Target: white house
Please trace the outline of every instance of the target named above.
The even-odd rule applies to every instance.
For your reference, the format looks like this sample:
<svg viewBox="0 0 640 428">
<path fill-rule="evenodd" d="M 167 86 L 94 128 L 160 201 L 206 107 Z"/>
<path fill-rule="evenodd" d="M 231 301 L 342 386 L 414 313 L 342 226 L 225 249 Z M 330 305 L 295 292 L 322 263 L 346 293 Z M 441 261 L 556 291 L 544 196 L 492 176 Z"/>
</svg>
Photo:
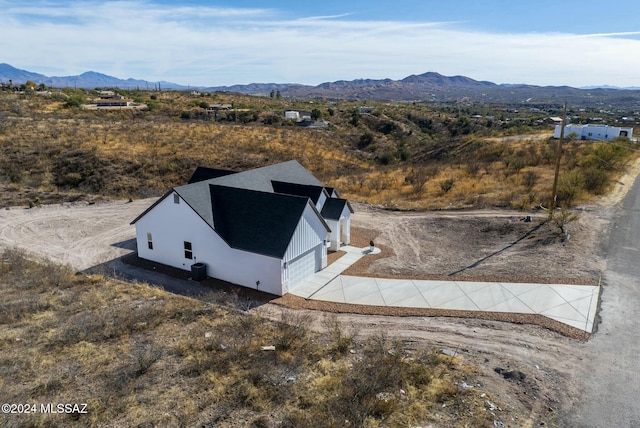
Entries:
<svg viewBox="0 0 640 428">
<path fill-rule="evenodd" d="M 289 120 L 293 120 L 297 121 L 300 120 L 300 113 L 297 111 L 285 111 L 285 119 Z"/>
<path fill-rule="evenodd" d="M 193 265 L 203 263 L 207 276 L 277 295 L 285 295 L 309 275 L 327 266 L 327 248 L 337 250 L 341 244 L 348 244 L 350 239 L 350 216 L 353 211 L 348 201 L 339 197 L 335 189 L 326 187 L 295 160 L 243 172 L 235 172 L 199 167 L 186 185 L 173 188 L 134 220 L 139 257 L 185 270 L 191 270 Z"/>
<path fill-rule="evenodd" d="M 564 136 L 568 137 L 572 134 L 576 134 L 576 139 L 587 140 L 612 140 L 619 137 L 623 137 L 632 138 L 633 131 L 633 127 L 614 127 L 606 125 L 596 124 L 589 124 L 585 125 L 577 124 L 570 124 L 565 126 Z M 556 125 L 554 133 L 554 138 L 560 138 L 562 125 Z"/>
</svg>

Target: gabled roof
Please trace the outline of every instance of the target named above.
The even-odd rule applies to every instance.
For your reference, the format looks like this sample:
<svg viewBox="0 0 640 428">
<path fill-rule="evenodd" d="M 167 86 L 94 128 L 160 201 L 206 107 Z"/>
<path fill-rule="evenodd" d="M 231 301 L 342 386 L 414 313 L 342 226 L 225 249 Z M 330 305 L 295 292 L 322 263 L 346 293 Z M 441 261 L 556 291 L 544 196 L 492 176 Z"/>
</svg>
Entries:
<svg viewBox="0 0 640 428">
<path fill-rule="evenodd" d="M 334 197 L 334 193 L 335 195 L 335 197 L 339 197 L 339 195 L 336 189 L 332 187 L 325 187 L 325 189 L 329 195 L 330 197 Z"/>
<path fill-rule="evenodd" d="M 325 188 L 322 186 L 309 185 L 284 182 L 275 180 L 271 182 L 274 192 L 277 193 L 292 195 L 307 197 L 311 199 L 316 205 L 322 193 L 325 192 Z"/>
<path fill-rule="evenodd" d="M 259 168 L 214 179 L 210 184 L 215 184 L 227 186 L 269 192 L 274 192 L 271 181 L 277 181 L 307 185 L 318 186 L 323 186 L 321 182 L 316 178 L 299 163 L 294 160 Z"/>
<path fill-rule="evenodd" d="M 237 173 L 234 171 L 218 169 L 203 167 L 199 166 L 196 169 L 189 180 L 188 179 L 188 184 L 211 179 L 217 178 L 228 175 Z"/>
<path fill-rule="evenodd" d="M 338 198 L 330 198 L 326 200 L 326 201 L 322 209 L 321 214 L 323 218 L 333 220 L 339 220 L 342 213 L 346 205 L 349 210 L 352 214 L 354 212 L 350 204 L 347 200 Z"/>
<path fill-rule="evenodd" d="M 306 206 L 309 205 L 328 232 L 330 229 L 315 206 L 321 194 L 326 191 L 321 182 L 295 160 L 248 171 L 234 173 L 230 171 L 199 167 L 193 175 L 189 184 L 173 188 L 146 210 L 131 223 L 134 224 L 169 195 L 174 192 L 233 248 L 280 258 L 284 255 Z M 329 208 L 325 205 L 324 212 L 341 214 L 345 204 L 353 211 L 345 199 L 328 198 Z"/>
<path fill-rule="evenodd" d="M 173 189 L 171 189 L 162 196 L 133 220 L 130 222 L 130 226 L 136 223 L 137 221 L 143 217 L 156 206 L 161 202 L 169 195 L 173 192 Z"/>
<path fill-rule="evenodd" d="M 217 185 L 209 185 L 215 229 L 220 236 L 233 248 L 279 258 L 284 256 L 302 215 L 309 202 L 308 198 L 304 197 L 263 192 Z M 325 228 L 329 230 L 328 226 L 324 224 Z"/>
</svg>

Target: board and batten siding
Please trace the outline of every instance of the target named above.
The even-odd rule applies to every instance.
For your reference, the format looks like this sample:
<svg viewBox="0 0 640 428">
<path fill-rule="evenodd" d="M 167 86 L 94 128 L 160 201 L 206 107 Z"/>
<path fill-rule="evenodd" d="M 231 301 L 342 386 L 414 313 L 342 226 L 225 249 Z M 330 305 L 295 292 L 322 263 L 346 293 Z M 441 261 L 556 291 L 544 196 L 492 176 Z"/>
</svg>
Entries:
<svg viewBox="0 0 640 428">
<path fill-rule="evenodd" d="M 189 271 L 194 262 L 206 263 L 208 276 L 224 280 L 236 284 L 277 295 L 282 295 L 282 261 L 278 258 L 252 253 L 232 248 L 199 216 L 191 208 L 185 201 L 179 198 L 179 203 L 174 203 L 174 192 L 166 197 L 136 222 L 136 238 L 139 257 Z M 184 253 L 184 241 L 191 242 L 193 259 L 186 259 Z M 148 248 L 148 232 L 152 235 L 153 249 Z"/>
<path fill-rule="evenodd" d="M 318 270 L 326 267 L 327 259 L 327 252 L 325 244 L 328 232 L 311 206 L 307 204 L 283 258 L 283 266 L 282 275 L 283 289 L 286 293 L 288 289 L 289 274 L 287 269 L 284 268 L 284 263 L 290 263 L 310 250 L 315 248 L 320 247 L 317 263 L 319 267 Z"/>
</svg>

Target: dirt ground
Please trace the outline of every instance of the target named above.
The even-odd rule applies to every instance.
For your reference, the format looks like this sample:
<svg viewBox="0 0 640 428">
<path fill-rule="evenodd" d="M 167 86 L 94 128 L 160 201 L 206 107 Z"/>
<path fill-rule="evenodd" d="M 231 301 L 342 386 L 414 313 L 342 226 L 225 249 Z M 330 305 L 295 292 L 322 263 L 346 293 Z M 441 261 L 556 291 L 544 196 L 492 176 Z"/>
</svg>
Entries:
<svg viewBox="0 0 640 428">
<path fill-rule="evenodd" d="M 386 276 L 426 278 L 439 277 L 553 281 L 577 283 L 596 283 L 606 265 L 601 249 L 600 236 L 609 224 L 612 207 L 620 201 L 640 170 L 640 163 L 636 163 L 609 196 L 589 206 L 577 207 L 579 218 L 568 225 L 569 239 L 565 239 L 548 223 L 538 228 L 544 212 L 481 211 L 449 212 L 393 212 L 357 203 L 353 220 L 354 240 L 364 247 L 371 238 L 384 249 L 381 257 L 364 262 L 349 273 Z M 556 416 L 561 409 L 577 400 L 581 393 L 576 375 L 581 362 L 589 356 L 582 354 L 584 342 L 534 325 L 461 318 L 412 316 L 406 317 L 347 314 L 337 314 L 339 322 L 361 335 L 385 334 L 391 339 L 403 341 L 409 347 L 432 347 L 448 349 L 479 368 L 475 387 L 491 392 L 506 408 L 494 409 L 496 420 L 510 426 L 553 425 Z M 132 252 L 135 246 L 134 229 L 129 223 L 155 200 L 147 199 L 134 201 L 78 202 L 30 208 L 10 207 L 0 210 L 0 246 L 21 248 L 38 255 L 71 265 L 76 270 L 84 270 Z M 279 319 L 283 307 L 271 304 L 265 304 L 253 309 L 263 317 Z M 313 316 L 315 329 L 322 330 L 325 313 L 303 309 Z M 523 372 L 525 379 L 505 379 L 500 369 Z M 526 420 L 515 420 L 515 414 L 530 414 Z M 527 214 L 532 216 L 532 222 L 522 221 Z"/>
<path fill-rule="evenodd" d="M 357 235 L 369 232 L 377 245 L 381 246 L 386 254 L 379 258 L 364 270 L 356 268 L 346 273 L 353 274 L 423 279 L 441 278 L 454 280 L 469 279 L 502 280 L 521 282 L 596 284 L 600 273 L 604 266 L 594 249 L 598 243 L 598 235 L 605 222 L 599 215 L 595 207 L 582 207 L 579 212 L 579 218 L 567 226 L 569 238 L 552 222 L 546 222 L 547 213 L 542 210 L 524 213 L 515 211 L 494 211 L 430 212 L 426 213 L 386 212 L 382 215 L 379 209 L 357 203 L 353 222 L 356 226 Z M 523 221 L 529 215 L 531 222 Z"/>
</svg>

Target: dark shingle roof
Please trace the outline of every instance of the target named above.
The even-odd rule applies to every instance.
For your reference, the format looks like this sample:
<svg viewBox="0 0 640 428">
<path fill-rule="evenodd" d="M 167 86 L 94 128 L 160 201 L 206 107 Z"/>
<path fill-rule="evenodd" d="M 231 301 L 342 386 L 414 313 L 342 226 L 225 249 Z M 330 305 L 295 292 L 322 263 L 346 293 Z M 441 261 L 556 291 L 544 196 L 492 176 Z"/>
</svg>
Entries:
<svg viewBox="0 0 640 428">
<path fill-rule="evenodd" d="M 307 197 L 311 199 L 315 205 L 317 204 L 321 194 L 324 190 L 324 187 L 320 186 L 309 185 L 283 182 L 279 181 L 272 181 L 273 192 L 277 193 L 300 196 Z"/>
<path fill-rule="evenodd" d="M 173 188 L 131 223 L 133 224 L 174 191 L 213 229 L 233 248 L 280 258 L 284 255 L 305 208 L 310 199 L 317 201 L 324 188 L 318 180 L 296 161 L 291 161 L 243 172 L 235 173 L 207 168 L 198 168 L 192 177 L 189 184 Z M 329 229 L 314 204 L 310 204 L 325 228 Z M 279 190 L 287 189 L 289 194 L 274 193 L 274 184 Z M 200 180 L 209 172 L 219 176 Z M 339 216 L 344 206 L 344 202 L 340 204 Z M 330 202 L 331 206 L 337 202 Z"/>
<path fill-rule="evenodd" d="M 280 258 L 284 256 L 293 235 L 308 202 L 308 198 L 295 196 L 276 194 L 216 185 L 209 185 L 215 229 L 230 247 L 251 252 Z"/>
<path fill-rule="evenodd" d="M 213 213 L 209 188 L 209 184 L 273 193 L 272 180 L 289 182 L 293 181 L 300 184 L 322 186 L 320 182 L 301 165 L 294 160 L 251 170 L 222 176 L 173 188 L 187 204 L 214 229 Z"/>
<path fill-rule="evenodd" d="M 271 182 L 276 181 L 316 186 L 322 186 L 322 183 L 316 178 L 299 163 L 294 160 L 251 170 L 214 179 L 210 184 L 215 184 L 233 187 L 270 192 L 274 192 Z"/>
<path fill-rule="evenodd" d="M 339 220 L 345 205 L 348 207 L 349 211 L 353 213 L 353 210 L 347 200 L 338 198 L 330 198 L 326 200 L 326 201 L 322 209 L 321 214 L 323 218 L 328 219 L 335 220 Z"/>
<path fill-rule="evenodd" d="M 234 171 L 226 170 L 210 168 L 200 166 L 196 168 L 196 169 L 189 180 L 188 179 L 188 184 L 211 179 L 217 178 L 228 175 L 237 173 Z"/>
</svg>

